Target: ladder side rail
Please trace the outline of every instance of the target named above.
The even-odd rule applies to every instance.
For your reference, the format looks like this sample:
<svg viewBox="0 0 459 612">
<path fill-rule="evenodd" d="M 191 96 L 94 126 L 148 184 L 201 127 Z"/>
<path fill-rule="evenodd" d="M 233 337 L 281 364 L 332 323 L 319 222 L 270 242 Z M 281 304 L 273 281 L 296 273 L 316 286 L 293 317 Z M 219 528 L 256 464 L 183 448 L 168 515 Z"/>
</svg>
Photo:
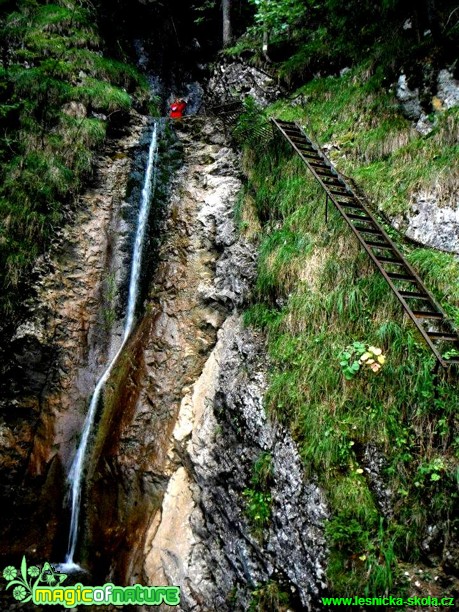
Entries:
<svg viewBox="0 0 459 612">
<path fill-rule="evenodd" d="M 303 162 L 313 175 L 351 229 L 358 240 L 386 281 L 426 342 L 439 362 L 445 367 L 448 363 L 442 356 L 408 303 L 401 294 L 402 289 L 396 287 L 388 273 L 383 267 L 357 228 L 347 216 L 334 194 L 316 171 L 308 162 L 297 145 L 282 128 L 275 118 L 270 119 L 300 157 Z M 364 203 L 347 184 L 345 178 L 337 171 L 327 156 L 310 141 L 300 126 L 294 124 L 300 130 L 308 144 L 312 146 L 329 168 L 335 170 L 336 174 L 343 182 L 343 186 L 349 194 L 343 193 L 341 197 L 353 198 L 359 205 L 380 233 L 383 238 L 399 258 L 419 287 L 427 296 L 432 305 L 442 316 L 442 322 L 447 324 L 457 334 L 442 308 L 431 293 L 425 286 L 422 280 L 405 258 L 387 233 L 381 226 L 372 213 Z"/>
</svg>

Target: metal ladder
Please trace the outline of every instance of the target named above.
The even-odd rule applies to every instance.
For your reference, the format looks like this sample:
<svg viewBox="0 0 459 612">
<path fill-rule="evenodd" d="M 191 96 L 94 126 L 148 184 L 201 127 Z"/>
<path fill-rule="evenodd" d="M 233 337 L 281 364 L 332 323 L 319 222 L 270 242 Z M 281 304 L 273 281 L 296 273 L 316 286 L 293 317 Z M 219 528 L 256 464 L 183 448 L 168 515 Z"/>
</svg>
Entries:
<svg viewBox="0 0 459 612">
<path fill-rule="evenodd" d="M 416 272 L 403 256 L 386 232 L 367 207 L 337 171 L 325 154 L 314 144 L 297 123 L 271 118 L 272 123 L 293 148 L 326 192 L 326 206 L 329 200 L 333 203 L 394 293 L 441 365 L 445 367 L 459 363 L 459 355 L 448 359 L 443 355 L 452 349 L 459 351 L 459 335 L 434 297 L 425 286 Z"/>
</svg>

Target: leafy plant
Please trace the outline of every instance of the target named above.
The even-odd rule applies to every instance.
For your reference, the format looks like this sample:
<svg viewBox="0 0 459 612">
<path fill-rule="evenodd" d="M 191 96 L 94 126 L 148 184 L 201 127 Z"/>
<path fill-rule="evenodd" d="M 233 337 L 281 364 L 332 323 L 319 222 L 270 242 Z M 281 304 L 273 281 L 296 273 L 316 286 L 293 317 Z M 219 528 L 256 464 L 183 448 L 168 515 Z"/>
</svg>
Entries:
<svg viewBox="0 0 459 612">
<path fill-rule="evenodd" d="M 380 348 L 369 345 L 356 341 L 347 347 L 339 356 L 341 367 L 346 380 L 351 380 L 360 371 L 361 367 L 368 366 L 376 374 L 384 364 L 386 359 Z"/>
<path fill-rule="evenodd" d="M 262 534 L 263 530 L 269 523 L 271 515 L 271 506 L 272 498 L 270 493 L 257 490 L 251 488 L 247 488 L 243 491 L 243 495 L 246 500 L 246 514 L 253 526 L 255 534 L 259 536 Z"/>
<path fill-rule="evenodd" d="M 444 359 L 449 360 L 449 359 L 453 359 L 457 357 L 459 357 L 459 351 L 456 349 L 450 349 L 442 355 Z"/>
<path fill-rule="evenodd" d="M 437 482 L 441 480 L 442 474 L 445 470 L 445 464 L 444 459 L 440 457 L 437 457 L 426 463 L 422 463 L 418 468 L 417 473 L 417 477 L 414 483 L 415 487 L 422 487 L 428 483 Z"/>
<path fill-rule="evenodd" d="M 272 457 L 269 452 L 262 452 L 254 463 L 251 481 L 251 487 L 244 490 L 243 495 L 246 501 L 245 511 L 247 516 L 253 527 L 255 535 L 261 539 L 265 527 L 269 524 L 271 513 L 272 498 L 269 490 L 273 474 Z"/>
<path fill-rule="evenodd" d="M 249 612 L 283 612 L 284 610 L 288 610 L 289 598 L 288 593 L 282 590 L 281 586 L 274 580 L 271 580 L 266 583 L 258 586 L 252 593 L 252 597 L 248 608 Z"/>
</svg>

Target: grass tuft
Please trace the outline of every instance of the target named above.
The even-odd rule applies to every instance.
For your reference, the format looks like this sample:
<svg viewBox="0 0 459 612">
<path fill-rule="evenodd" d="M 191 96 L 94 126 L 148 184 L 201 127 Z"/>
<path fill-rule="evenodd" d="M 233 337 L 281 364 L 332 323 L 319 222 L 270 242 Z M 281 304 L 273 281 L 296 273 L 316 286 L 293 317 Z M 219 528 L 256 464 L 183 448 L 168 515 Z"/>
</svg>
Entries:
<svg viewBox="0 0 459 612">
<path fill-rule="evenodd" d="M 246 324 L 258 326 L 266 332 L 272 365 L 270 384 L 265 400 L 267 410 L 290 427 L 298 443 L 307 475 L 316 474 L 327 494 L 332 514 L 327 530 L 331 553 L 328 576 L 333 590 L 342 595 L 363 592 L 376 596 L 400 588 L 398 563 L 419 561 L 427 524 L 437 524 L 443 532 L 432 546 L 441 556 L 442 538 L 448 535 L 458 498 L 456 477 L 459 464 L 457 422 L 453 417 L 459 398 L 457 387 L 445 378 L 436 379 L 433 372 L 434 359 L 384 281 L 355 241 L 338 214 L 331 212 L 325 225 L 323 194 L 282 144 L 275 142 L 264 150 L 247 149 L 244 154 L 250 198 L 242 199 L 259 213 L 261 240 L 256 301 L 245 315 Z M 383 128 L 368 123 L 370 114 L 388 102 L 385 93 L 381 102 L 374 85 L 366 90 L 356 72 L 342 79 L 319 79 L 303 89 L 310 99 L 305 110 L 278 102 L 271 111 L 287 119 L 302 118 L 305 112 L 324 142 L 332 140 L 354 160 L 365 150 L 380 174 L 379 189 L 386 189 L 388 165 L 399 159 L 407 166 L 396 171 L 415 177 L 426 141 L 413 135 L 404 120 L 397 116 L 395 107 L 388 107 L 381 118 Z M 413 264 L 451 310 L 457 308 L 457 262 L 450 255 L 402 246 Z M 378 374 L 365 367 L 349 380 L 345 380 L 339 360 L 344 348 L 356 342 L 379 347 L 387 359 Z M 384 457 L 379 476 L 390 493 L 391 517 L 386 516 L 378 501 L 377 486 L 366 472 L 365 449 L 375 449 Z M 413 183 L 407 179 L 406 192 L 435 174 L 435 167 L 422 172 Z M 451 153 L 449 140 L 442 149 L 442 160 Z M 441 149 L 440 128 L 432 137 Z M 351 130 L 353 134 L 346 142 L 345 135 Z"/>
</svg>

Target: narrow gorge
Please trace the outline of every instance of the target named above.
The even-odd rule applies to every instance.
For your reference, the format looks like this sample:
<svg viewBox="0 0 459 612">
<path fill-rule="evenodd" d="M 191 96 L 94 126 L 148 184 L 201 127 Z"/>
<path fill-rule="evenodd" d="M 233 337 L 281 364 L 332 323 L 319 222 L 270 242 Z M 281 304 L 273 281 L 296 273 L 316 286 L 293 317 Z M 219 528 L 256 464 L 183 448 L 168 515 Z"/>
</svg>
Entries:
<svg viewBox="0 0 459 612">
<path fill-rule="evenodd" d="M 79 215 L 67 230 L 38 275 L 33 315 L 16 333 L 15 346 L 20 347 L 30 368 L 33 346 L 44 362 L 43 347 L 52 345 L 53 357 L 40 400 L 40 411 L 27 468 L 29 478 L 46 479 L 33 517 L 38 523 L 45 512 L 47 534 L 29 554 L 46 557 L 64 571 L 95 582 L 173 584 L 181 586 L 182 609 L 234 609 L 234 605 L 248 607 L 256 585 L 275 580 L 289 590 L 299 606 L 306 606 L 326 587 L 323 521 L 327 514 L 326 504 L 318 485 L 304 481 L 300 458 L 286 429 L 268 422 L 263 406 L 267 369 L 263 337 L 244 328 L 240 315 L 253 290 L 257 259 L 256 242 L 241 238 L 234 217 L 241 186 L 241 164 L 219 120 L 191 115 L 171 126 L 159 119 L 151 129 L 146 119 L 134 113 L 125 136 L 109 144 L 98 162 L 93 188 L 82 195 Z M 272 457 L 273 525 L 265 542 L 256 535 L 245 511 L 244 491 L 250 488 L 254 463 L 263 455 Z M 144 251 L 154 258 L 153 277 L 139 276 L 139 227 L 145 202 L 151 203 L 151 227 L 160 229 L 161 240 Z M 137 277 L 143 277 L 143 313 L 134 328 Z M 169 183 L 155 192 L 155 182 L 165 181 L 164 159 L 175 169 Z M 25 529 L 15 543 L 19 550 L 34 534 Z M 166 140 L 169 152 L 160 159 Z M 66 527 L 70 532 L 65 553 Z M 291 544 L 296 550 L 293 566 Z"/>
<path fill-rule="evenodd" d="M 356 610 L 437 608 L 459 599 L 459 434 L 457 377 L 459 358 L 458 222 L 459 64 L 459 15 L 453 0 L 360 3 L 238 0 L 164 3 L 159 0 L 54 0 L 0 2 L 0 378 L 1 610 L 182 610 L 186 612 L 258 612 L 323 611 L 342 604 Z M 157 587 L 170 587 L 181 601 L 175 605 Z M 101 587 L 127 599 L 100 600 Z M 82 589 L 94 586 L 93 601 L 83 601 Z"/>
</svg>

